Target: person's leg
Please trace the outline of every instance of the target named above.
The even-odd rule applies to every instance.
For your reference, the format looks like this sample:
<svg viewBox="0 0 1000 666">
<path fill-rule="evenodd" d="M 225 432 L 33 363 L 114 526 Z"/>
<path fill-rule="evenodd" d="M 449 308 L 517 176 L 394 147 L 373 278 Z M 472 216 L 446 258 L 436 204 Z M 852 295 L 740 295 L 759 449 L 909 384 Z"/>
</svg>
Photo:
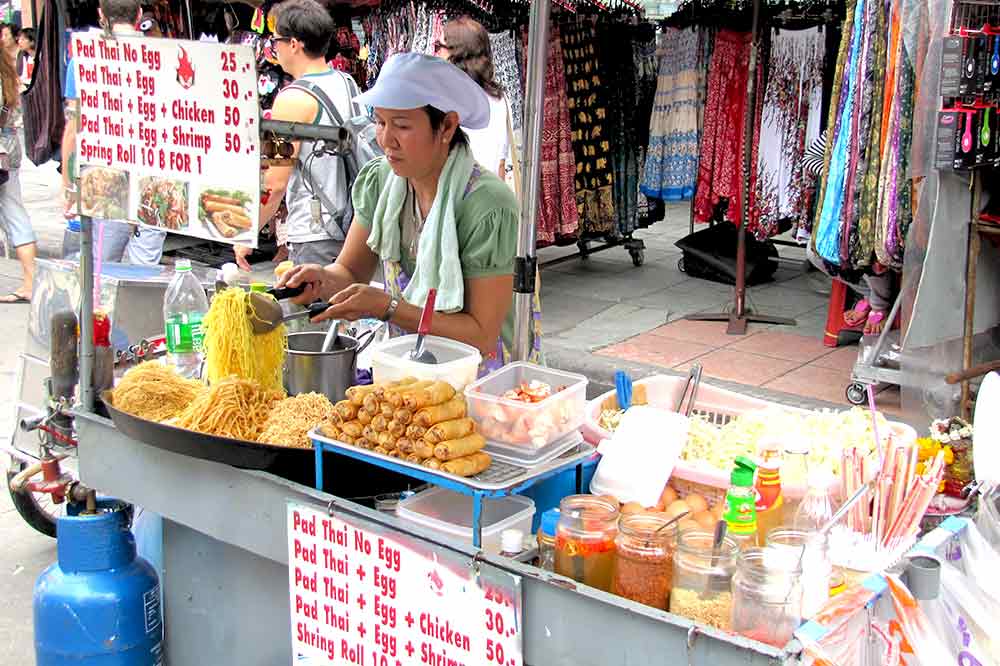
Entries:
<svg viewBox="0 0 1000 666">
<path fill-rule="evenodd" d="M 94 219 L 92 223 L 93 243 L 93 254 L 95 262 L 100 258 L 101 263 L 121 263 L 132 232 L 132 226 L 126 223 L 115 221 Z M 80 233 L 67 230 L 64 234 L 62 254 L 63 259 L 75 261 L 79 259 L 80 249 Z"/>
<path fill-rule="evenodd" d="M 14 248 L 22 269 L 22 285 L 10 294 L 0 298 L 1 303 L 23 302 L 31 298 L 35 267 L 36 249 L 36 237 L 31 226 L 30 217 L 22 202 L 18 169 L 10 169 L 8 173 L 8 180 L 0 188 L 0 221 L 5 227 L 9 241 Z"/>
<path fill-rule="evenodd" d="M 864 335 L 879 335 L 886 324 L 886 318 L 892 307 L 893 294 L 892 275 L 887 271 L 879 275 L 865 275 L 865 281 L 869 288 L 870 294 L 871 312 L 867 318 Z"/>
<path fill-rule="evenodd" d="M 152 266 L 158 265 L 162 257 L 164 243 L 167 233 L 162 231 L 139 227 L 138 236 L 133 234 L 130 238 L 125 253 L 124 262 L 130 264 Z"/>
</svg>

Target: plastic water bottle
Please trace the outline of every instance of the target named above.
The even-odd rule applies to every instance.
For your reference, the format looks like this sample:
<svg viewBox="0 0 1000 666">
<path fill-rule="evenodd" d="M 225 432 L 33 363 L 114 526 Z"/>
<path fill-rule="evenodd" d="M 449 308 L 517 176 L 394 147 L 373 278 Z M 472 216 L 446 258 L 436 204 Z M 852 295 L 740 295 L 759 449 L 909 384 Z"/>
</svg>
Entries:
<svg viewBox="0 0 1000 666">
<path fill-rule="evenodd" d="M 175 266 L 175 274 L 167 288 L 164 300 L 164 314 L 166 343 L 169 361 L 181 375 L 190 378 L 195 378 L 199 376 L 202 358 L 202 343 L 203 339 L 202 322 L 208 310 L 209 305 L 204 289 L 191 271 L 190 260 L 178 260 Z"/>
</svg>

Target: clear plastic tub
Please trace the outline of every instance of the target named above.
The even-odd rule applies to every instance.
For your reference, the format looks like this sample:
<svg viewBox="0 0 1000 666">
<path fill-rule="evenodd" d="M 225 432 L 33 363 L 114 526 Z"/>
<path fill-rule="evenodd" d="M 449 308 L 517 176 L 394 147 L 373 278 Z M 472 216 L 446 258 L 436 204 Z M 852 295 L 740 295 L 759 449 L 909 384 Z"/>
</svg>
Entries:
<svg viewBox="0 0 1000 666">
<path fill-rule="evenodd" d="M 542 448 L 579 429 L 585 419 L 587 378 L 578 374 L 551 369 L 523 362 L 510 364 L 466 388 L 469 416 L 475 420 L 479 431 L 487 440 L 534 449 Z M 531 403 L 502 398 L 503 393 L 535 381 L 547 384 L 553 393 L 541 402 Z"/>
<path fill-rule="evenodd" d="M 447 381 L 459 392 L 476 380 L 482 359 L 480 352 L 473 347 L 453 340 L 429 335 L 425 339 L 425 347 L 435 355 L 438 364 L 428 364 L 411 361 L 404 357 L 415 347 L 417 335 L 408 335 L 392 339 L 372 347 L 371 359 L 374 382 L 385 382 L 398 380 L 407 377 L 415 377 L 422 380 Z"/>
<path fill-rule="evenodd" d="M 469 544 L 473 542 L 473 497 L 440 488 L 432 488 L 401 501 L 396 509 L 396 516 Z M 535 510 L 535 504 L 530 498 L 515 495 L 498 499 L 484 499 L 482 518 L 482 550 L 491 553 L 500 553 L 501 533 L 507 529 L 519 529 L 525 534 L 530 534 Z"/>
</svg>

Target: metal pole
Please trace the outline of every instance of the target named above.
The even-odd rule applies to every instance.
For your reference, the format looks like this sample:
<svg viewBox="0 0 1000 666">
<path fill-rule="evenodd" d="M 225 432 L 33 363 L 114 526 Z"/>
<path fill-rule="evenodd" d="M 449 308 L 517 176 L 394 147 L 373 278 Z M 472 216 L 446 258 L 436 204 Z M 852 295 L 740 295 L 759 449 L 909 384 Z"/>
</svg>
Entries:
<svg viewBox="0 0 1000 666">
<path fill-rule="evenodd" d="M 93 242 L 92 219 L 88 216 L 81 216 L 80 249 L 80 288 L 81 292 L 79 321 L 80 333 L 80 368 L 79 379 L 81 404 L 84 411 L 93 412 L 94 406 L 93 386 L 92 382 L 95 359 L 94 341 L 93 336 L 94 278 Z"/>
<path fill-rule="evenodd" d="M 514 275 L 514 360 L 527 360 L 532 348 L 532 319 L 531 308 L 535 290 L 537 269 L 536 244 L 536 224 L 540 201 L 541 173 L 540 156 L 543 125 L 545 82 L 547 67 L 550 0 L 536 0 L 531 2 L 527 62 L 527 79 L 524 115 L 525 120 L 522 147 L 522 191 L 521 212 Z"/>
</svg>

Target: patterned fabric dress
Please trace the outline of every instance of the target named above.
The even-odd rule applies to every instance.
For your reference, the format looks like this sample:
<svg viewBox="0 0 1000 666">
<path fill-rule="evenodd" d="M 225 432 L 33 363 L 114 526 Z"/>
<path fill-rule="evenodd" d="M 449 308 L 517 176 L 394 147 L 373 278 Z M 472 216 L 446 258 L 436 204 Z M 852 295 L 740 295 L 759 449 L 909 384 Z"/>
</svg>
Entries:
<svg viewBox="0 0 1000 666">
<path fill-rule="evenodd" d="M 516 46 L 514 37 L 508 32 L 490 34 L 490 39 L 494 65 L 498 80 L 504 88 L 504 92 L 510 106 L 512 129 L 516 133 L 521 130 L 523 123 L 523 92 L 522 79 L 516 53 Z"/>
<path fill-rule="evenodd" d="M 708 94 L 704 111 L 704 126 L 694 206 L 695 220 L 704 224 L 712 220 L 718 206 L 727 203 L 724 219 L 739 224 L 742 219 L 743 130 L 745 121 L 748 64 L 750 47 L 750 34 L 724 30 L 718 33 L 709 70 Z M 759 130 L 760 123 L 754 123 Z"/>
<path fill-rule="evenodd" d="M 604 235 L 615 231 L 614 183 L 612 159 L 612 138 L 609 134 L 604 82 L 601 75 L 596 32 L 592 21 L 584 19 L 570 23 L 563 28 L 562 38 L 565 67 L 565 87 L 567 92 L 570 120 L 573 132 L 573 146 L 576 156 L 576 200 L 583 233 L 587 235 Z"/>
<path fill-rule="evenodd" d="M 573 146 L 563 61 L 563 51 L 560 30 L 554 21 L 550 26 L 550 45 L 547 63 L 545 90 L 543 130 L 541 152 L 541 198 L 538 221 L 536 227 L 538 248 L 555 244 L 572 244 L 579 236 L 579 218 L 576 200 L 575 179 L 577 169 Z M 525 31 L 522 42 L 526 45 L 527 35 Z"/>
<path fill-rule="evenodd" d="M 696 29 L 680 30 L 667 28 L 661 36 L 659 45 L 660 65 L 643 180 L 641 190 L 646 196 L 671 201 L 690 199 L 694 193 L 698 167 L 700 98 L 699 91 L 699 33 Z"/>
<path fill-rule="evenodd" d="M 820 134 L 825 43 L 825 38 L 818 28 L 798 31 L 781 30 L 772 42 L 767 72 L 768 77 L 760 126 L 759 157 L 757 163 L 757 184 L 755 190 L 755 207 L 747 228 L 758 240 L 765 240 L 778 232 L 779 221 L 791 219 L 795 227 L 808 226 L 815 179 L 804 170 L 804 151 Z"/>
</svg>

